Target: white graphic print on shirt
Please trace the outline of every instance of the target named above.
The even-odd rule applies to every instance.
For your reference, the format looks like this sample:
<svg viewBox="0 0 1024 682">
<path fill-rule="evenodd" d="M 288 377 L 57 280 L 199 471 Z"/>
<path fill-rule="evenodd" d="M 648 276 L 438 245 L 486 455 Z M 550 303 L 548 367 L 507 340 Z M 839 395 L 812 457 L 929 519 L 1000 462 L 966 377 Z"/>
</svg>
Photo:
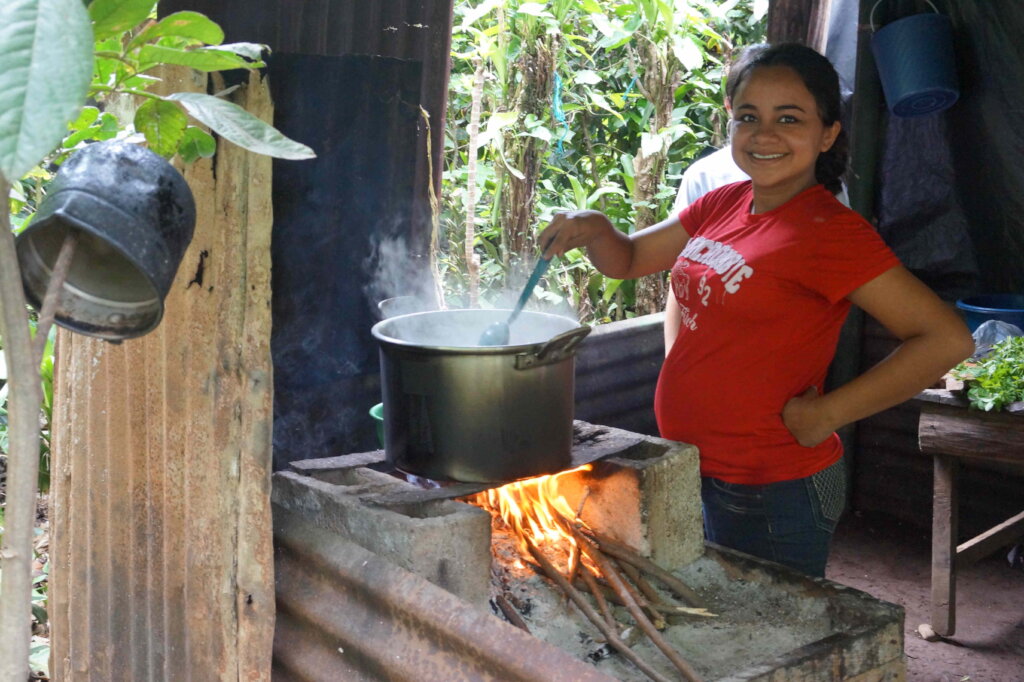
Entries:
<svg viewBox="0 0 1024 682">
<path fill-rule="evenodd" d="M 740 288 L 742 281 L 754 275 L 754 270 L 747 265 L 743 256 L 729 245 L 702 237 L 694 237 L 688 241 L 679 257 L 703 264 L 719 275 L 724 291 L 718 299 L 724 302 L 724 295 L 736 293 Z M 690 278 L 687 273 L 683 272 L 673 280 L 675 294 L 680 304 L 682 325 L 692 330 L 696 330 L 698 313 L 690 310 L 689 306 L 682 302 L 690 300 Z M 695 299 L 705 307 L 709 305 L 712 287 L 708 280 L 707 272 L 699 280 Z M 689 264 L 684 261 L 681 265 L 685 267 Z"/>
</svg>

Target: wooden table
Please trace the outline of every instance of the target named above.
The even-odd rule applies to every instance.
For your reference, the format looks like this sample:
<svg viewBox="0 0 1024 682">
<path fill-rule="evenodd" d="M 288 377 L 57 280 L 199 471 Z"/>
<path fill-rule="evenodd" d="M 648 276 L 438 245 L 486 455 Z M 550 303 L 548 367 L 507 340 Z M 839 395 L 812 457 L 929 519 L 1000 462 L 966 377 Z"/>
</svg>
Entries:
<svg viewBox="0 0 1024 682">
<path fill-rule="evenodd" d="M 921 452 L 934 458 L 931 585 L 932 616 L 930 624 L 922 624 L 918 630 L 925 638 L 931 640 L 955 634 L 956 573 L 1004 546 L 1013 544 L 1024 537 L 1024 511 L 957 546 L 958 524 L 958 502 L 957 475 L 962 460 L 1001 462 L 1024 468 L 1024 413 L 969 411 L 965 399 L 947 390 L 930 389 L 915 397 L 921 407 L 918 433 Z"/>
</svg>

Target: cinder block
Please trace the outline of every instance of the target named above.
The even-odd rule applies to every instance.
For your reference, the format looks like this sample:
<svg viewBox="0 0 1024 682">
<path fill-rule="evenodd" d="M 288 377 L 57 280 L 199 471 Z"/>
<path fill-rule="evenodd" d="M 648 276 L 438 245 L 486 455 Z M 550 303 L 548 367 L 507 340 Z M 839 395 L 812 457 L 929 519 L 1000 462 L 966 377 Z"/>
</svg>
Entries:
<svg viewBox="0 0 1024 682">
<path fill-rule="evenodd" d="M 685 566 L 700 557 L 705 552 L 701 511 L 698 449 L 692 445 L 605 427 L 593 426 L 577 422 L 577 437 L 586 439 L 588 448 L 609 453 L 593 462 L 593 470 L 576 476 L 559 478 L 559 491 L 575 509 L 581 509 L 581 518 L 594 529 L 633 548 L 669 569 Z"/>
<path fill-rule="evenodd" d="M 845 678 L 845 682 L 906 682 L 906 665 L 905 660 L 901 654 L 900 658 L 892 660 L 885 664 L 852 677 Z"/>
<path fill-rule="evenodd" d="M 481 609 L 488 608 L 491 554 L 490 515 L 479 508 L 445 499 L 393 503 L 393 507 L 372 503 L 394 491 L 416 490 L 407 483 L 386 474 L 365 468 L 334 469 L 331 475 L 333 483 L 287 471 L 273 474 L 272 503 L 297 513 L 318 527 L 337 532 L 351 541 L 447 590 Z"/>
</svg>

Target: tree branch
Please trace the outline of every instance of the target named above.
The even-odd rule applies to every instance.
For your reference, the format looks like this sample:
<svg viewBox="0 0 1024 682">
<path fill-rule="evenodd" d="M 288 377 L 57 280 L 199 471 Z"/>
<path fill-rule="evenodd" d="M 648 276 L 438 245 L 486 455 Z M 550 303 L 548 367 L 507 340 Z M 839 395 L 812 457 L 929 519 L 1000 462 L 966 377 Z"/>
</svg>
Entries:
<svg viewBox="0 0 1024 682">
<path fill-rule="evenodd" d="M 0 174 L 0 196 L 3 200 L 0 212 L 0 336 L 3 342 L 8 369 L 9 441 L 5 520 L 5 530 L 0 548 L 0 568 L 3 572 L 0 587 L 0 680 L 7 682 L 24 682 L 29 676 L 28 662 L 31 637 L 31 568 L 33 556 L 32 534 L 35 515 L 39 449 L 39 415 L 42 399 L 39 365 L 33 353 L 22 282 L 9 220 L 9 182 Z"/>
</svg>

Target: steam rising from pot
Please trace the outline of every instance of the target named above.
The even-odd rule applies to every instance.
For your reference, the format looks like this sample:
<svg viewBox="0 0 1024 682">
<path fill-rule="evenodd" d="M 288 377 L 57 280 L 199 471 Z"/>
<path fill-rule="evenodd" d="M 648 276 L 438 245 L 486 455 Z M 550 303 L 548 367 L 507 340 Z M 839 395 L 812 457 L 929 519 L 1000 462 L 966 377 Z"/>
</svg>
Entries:
<svg viewBox="0 0 1024 682">
<path fill-rule="evenodd" d="M 370 277 L 363 290 L 367 300 L 375 304 L 385 301 L 398 300 L 399 307 L 398 314 L 415 311 L 435 310 L 441 307 L 430 272 L 428 258 L 411 247 L 404 236 L 374 236 L 371 240 L 371 252 L 364 261 L 364 270 Z M 396 313 L 380 310 L 377 317 L 386 317 Z"/>
<path fill-rule="evenodd" d="M 445 307 L 435 289 L 427 256 L 415 250 L 406 237 L 382 229 L 371 241 L 371 252 L 364 261 L 364 269 L 370 278 L 363 288 L 367 300 L 377 305 L 376 317 L 383 319 L 436 310 Z M 480 335 L 491 323 L 506 321 L 526 281 L 525 277 L 519 277 L 471 316 L 440 316 L 423 315 L 389 327 L 388 337 L 395 333 L 399 341 L 416 345 L 456 348 L 479 348 Z M 534 294 L 526 304 L 527 311 L 544 310 L 546 315 L 520 317 L 512 327 L 511 337 L 504 347 L 545 342 L 555 335 L 578 325 L 577 317 L 568 300 L 553 304 Z M 562 322 L 554 325 L 541 321 L 556 316 Z M 447 307 L 458 308 L 449 301 Z"/>
</svg>

